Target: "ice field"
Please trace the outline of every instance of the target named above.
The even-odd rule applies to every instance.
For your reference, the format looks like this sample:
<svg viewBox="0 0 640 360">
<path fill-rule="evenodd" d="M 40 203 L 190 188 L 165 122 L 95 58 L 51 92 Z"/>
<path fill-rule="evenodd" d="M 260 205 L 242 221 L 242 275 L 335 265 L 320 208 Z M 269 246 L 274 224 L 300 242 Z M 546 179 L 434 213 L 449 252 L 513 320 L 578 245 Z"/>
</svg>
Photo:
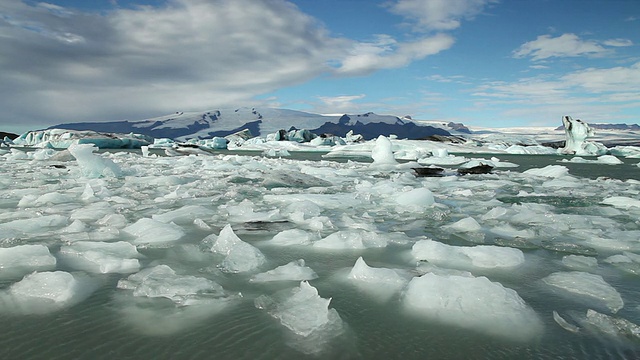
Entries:
<svg viewBox="0 0 640 360">
<path fill-rule="evenodd" d="M 569 358 L 600 359 L 640 357 L 640 174 L 637 158 L 539 155 L 448 154 L 445 150 L 415 161 L 394 159 L 388 139 L 378 139 L 366 160 L 335 155 L 245 152 L 169 157 L 146 151 L 95 152 L 91 145 L 73 145 L 66 151 L 13 149 L 0 155 L 0 358 L 5 359 L 204 359 L 393 359 L 546 359 Z M 458 176 L 454 169 L 487 161 L 495 166 L 491 174 Z M 437 165 L 446 167 L 442 177 L 416 177 L 411 168 Z"/>
</svg>

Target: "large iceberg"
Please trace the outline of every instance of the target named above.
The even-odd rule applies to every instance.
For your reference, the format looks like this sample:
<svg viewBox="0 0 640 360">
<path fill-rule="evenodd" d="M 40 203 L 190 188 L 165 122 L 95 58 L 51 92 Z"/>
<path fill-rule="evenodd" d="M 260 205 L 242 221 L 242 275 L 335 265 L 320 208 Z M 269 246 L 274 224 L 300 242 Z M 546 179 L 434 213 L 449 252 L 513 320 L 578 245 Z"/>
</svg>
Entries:
<svg viewBox="0 0 640 360">
<path fill-rule="evenodd" d="M 563 116 L 562 121 L 564 126 L 566 138 L 565 147 L 561 151 L 562 154 L 589 155 L 604 155 L 608 151 L 604 145 L 594 142 L 586 141 L 587 138 L 595 135 L 595 132 L 590 128 L 588 124 L 578 119 L 574 119 L 570 116 Z"/>
<path fill-rule="evenodd" d="M 59 129 L 36 130 L 24 133 L 17 138 L 13 140 L 13 145 L 42 148 L 51 148 L 64 149 L 75 144 L 92 144 L 100 148 L 111 148 L 115 149 L 120 148 L 139 148 L 151 144 L 154 140 L 150 137 L 145 135 L 130 133 L 131 134 L 100 133 L 88 130 L 82 131 L 77 130 Z"/>
</svg>

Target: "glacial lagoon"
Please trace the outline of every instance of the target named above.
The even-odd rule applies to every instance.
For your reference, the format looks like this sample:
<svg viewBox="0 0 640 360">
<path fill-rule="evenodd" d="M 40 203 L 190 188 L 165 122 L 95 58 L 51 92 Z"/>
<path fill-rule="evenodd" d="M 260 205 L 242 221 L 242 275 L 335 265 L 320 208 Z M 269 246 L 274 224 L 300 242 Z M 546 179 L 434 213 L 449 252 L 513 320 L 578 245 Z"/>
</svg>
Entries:
<svg viewBox="0 0 640 360">
<path fill-rule="evenodd" d="M 132 151 L 92 153 L 83 152 L 80 159 L 5 155 L 0 161 L 0 329 L 0 359 L 546 359 L 569 358 L 593 359 L 636 358 L 640 356 L 640 215 L 640 170 L 637 159 L 623 159 L 617 166 L 595 162 L 566 162 L 569 156 L 455 154 L 469 159 L 495 156 L 500 163 L 519 165 L 494 168 L 491 174 L 457 176 L 450 165 L 443 177 L 415 177 L 410 162 L 379 164 L 351 159 L 326 159 L 316 153 L 276 157 L 225 152 L 210 156 L 161 157 Z"/>
</svg>

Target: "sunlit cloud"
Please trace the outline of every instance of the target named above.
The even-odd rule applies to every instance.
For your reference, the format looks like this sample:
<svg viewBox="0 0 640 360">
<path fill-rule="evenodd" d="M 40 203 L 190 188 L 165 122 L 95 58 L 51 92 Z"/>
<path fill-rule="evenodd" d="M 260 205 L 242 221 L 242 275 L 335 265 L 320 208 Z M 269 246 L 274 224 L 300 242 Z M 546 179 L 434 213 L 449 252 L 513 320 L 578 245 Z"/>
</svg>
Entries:
<svg viewBox="0 0 640 360">
<path fill-rule="evenodd" d="M 389 6 L 391 11 L 414 21 L 418 30 L 452 30 L 461 26 L 461 20 L 466 19 L 471 19 L 482 12 L 487 5 L 492 3 L 496 3 L 496 0 L 399 0 Z"/>
</svg>

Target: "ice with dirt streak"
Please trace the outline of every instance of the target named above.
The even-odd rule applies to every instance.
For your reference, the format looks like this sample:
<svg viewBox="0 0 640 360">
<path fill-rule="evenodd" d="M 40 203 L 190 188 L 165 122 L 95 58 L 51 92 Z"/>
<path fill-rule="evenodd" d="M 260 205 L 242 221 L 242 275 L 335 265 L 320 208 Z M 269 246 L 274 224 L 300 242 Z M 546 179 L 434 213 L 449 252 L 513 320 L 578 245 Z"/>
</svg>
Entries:
<svg viewBox="0 0 640 360">
<path fill-rule="evenodd" d="M 432 272 L 410 280 L 403 294 L 402 303 L 406 312 L 413 316 L 417 316 L 447 324 L 497 336 L 522 341 L 528 341 L 542 334 L 543 327 L 542 322 L 532 308 L 519 296 L 517 292 L 485 277 L 481 277 L 450 275 L 437 275 Z"/>
</svg>

